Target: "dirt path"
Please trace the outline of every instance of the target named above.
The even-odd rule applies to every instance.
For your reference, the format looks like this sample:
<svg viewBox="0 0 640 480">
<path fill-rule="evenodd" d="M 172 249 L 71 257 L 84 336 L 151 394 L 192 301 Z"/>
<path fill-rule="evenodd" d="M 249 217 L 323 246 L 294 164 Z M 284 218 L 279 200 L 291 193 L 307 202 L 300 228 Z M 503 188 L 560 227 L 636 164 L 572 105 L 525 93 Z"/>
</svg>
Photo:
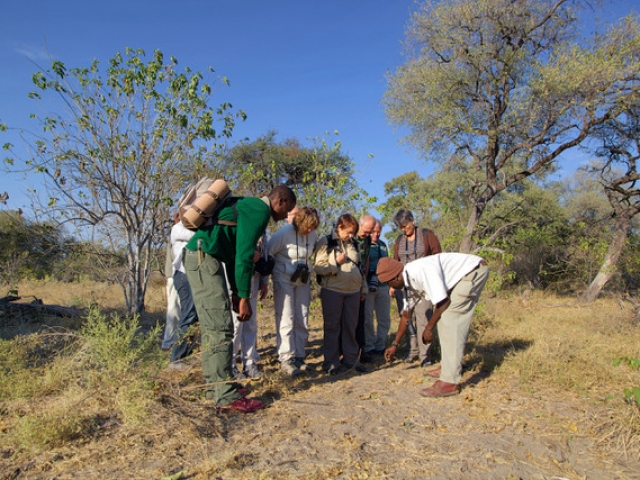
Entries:
<svg viewBox="0 0 640 480">
<path fill-rule="evenodd" d="M 515 384 L 505 385 L 471 371 L 464 374 L 462 395 L 443 399 L 424 399 L 418 393 L 424 378 L 419 367 L 398 362 L 386 364 L 379 360 L 370 374 L 346 372 L 332 378 L 319 372 L 319 359 L 312 359 L 316 370 L 299 380 L 282 379 L 272 357 L 268 360 L 266 379 L 250 384 L 253 394 L 266 401 L 270 407 L 251 415 L 221 414 L 195 394 L 200 371 L 197 365 L 189 372 L 164 372 L 167 393 L 163 393 L 154 424 L 143 434 L 126 435 L 126 429 L 106 419 L 102 434 L 94 441 L 36 456 L 29 463 L 0 470 L 0 478 L 123 478 L 158 479 L 168 477 L 188 479 L 288 478 L 360 478 L 523 479 L 640 479 L 640 463 L 598 455 L 598 435 L 587 428 L 590 414 L 579 399 L 549 391 L 525 393 Z"/>
<path fill-rule="evenodd" d="M 502 479 L 640 479 L 640 460 L 633 455 L 606 456 L 604 446 L 615 435 L 606 406 L 597 406 L 573 394 L 530 382 L 524 385 L 500 371 L 482 371 L 480 364 L 470 365 L 463 378 L 461 395 L 442 399 L 421 398 L 419 390 L 430 384 L 417 364 L 386 363 L 379 357 L 368 374 L 345 372 L 333 377 L 321 372 L 321 328 L 314 328 L 311 333 L 308 360 L 313 370 L 296 380 L 283 377 L 278 370 L 272 333 L 264 333 L 260 340 L 261 360 L 265 378 L 248 384 L 252 395 L 267 402 L 268 408 L 250 415 L 216 412 L 216 408 L 202 398 L 202 373 L 196 357 L 190 372 L 161 371 L 151 423 L 143 429 L 123 426 L 115 413 L 106 413 L 93 428 L 90 439 L 18 459 L 0 448 L 0 479 L 235 479 L 365 479 L 369 478 Z"/>
</svg>

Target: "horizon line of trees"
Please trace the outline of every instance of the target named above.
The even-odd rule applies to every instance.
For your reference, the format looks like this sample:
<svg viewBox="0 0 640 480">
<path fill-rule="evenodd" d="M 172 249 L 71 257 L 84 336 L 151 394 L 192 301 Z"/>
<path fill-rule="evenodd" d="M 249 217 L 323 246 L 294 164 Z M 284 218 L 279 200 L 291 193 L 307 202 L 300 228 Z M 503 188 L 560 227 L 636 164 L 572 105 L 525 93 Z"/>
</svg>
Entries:
<svg viewBox="0 0 640 480">
<path fill-rule="evenodd" d="M 387 222 L 398 208 L 407 207 L 438 234 L 446 249 L 480 254 L 493 260 L 502 284 L 523 282 L 535 288 L 564 285 L 560 290 L 582 289 L 582 299 L 591 302 L 610 281 L 631 289 L 638 272 L 637 236 L 640 201 L 637 165 L 640 154 L 640 20 L 634 13 L 588 38 L 580 37 L 577 10 L 591 7 L 581 0 L 427 0 L 418 3 L 405 32 L 405 62 L 388 75 L 383 103 L 390 123 L 407 129 L 406 143 L 440 168 L 426 180 L 414 172 L 393 177 L 385 187 L 388 199 L 377 207 Z M 356 183 L 354 161 L 343 153 L 339 139 L 318 137 L 305 146 L 296 139 L 276 141 L 274 132 L 229 146 L 236 122 L 246 120 L 245 112 L 224 101 L 211 107 L 213 95 L 230 82 L 209 67 L 207 74 L 184 67 L 158 50 L 148 57 L 144 51 L 127 48 L 102 65 L 97 59 L 89 67 L 69 68 L 57 58 L 33 75 L 34 90 L 30 95 L 42 113 L 31 115 L 36 130 L 19 129 L 29 153 L 20 159 L 6 143 L 8 171 L 42 175 L 45 187 L 38 213 L 60 236 L 61 228 L 74 228 L 84 258 L 95 258 L 105 277 L 121 284 L 129 313 L 142 312 L 150 273 L 165 242 L 175 202 L 186 185 L 204 175 L 228 178 L 236 195 L 263 193 L 281 182 L 293 187 L 302 203 L 313 204 L 325 213 L 325 225 L 344 210 L 362 214 L 378 202 Z M 574 188 L 547 181 L 567 152 L 579 148 L 587 149 L 595 157 Z M 12 128 L 0 123 L 0 132 Z"/>
</svg>

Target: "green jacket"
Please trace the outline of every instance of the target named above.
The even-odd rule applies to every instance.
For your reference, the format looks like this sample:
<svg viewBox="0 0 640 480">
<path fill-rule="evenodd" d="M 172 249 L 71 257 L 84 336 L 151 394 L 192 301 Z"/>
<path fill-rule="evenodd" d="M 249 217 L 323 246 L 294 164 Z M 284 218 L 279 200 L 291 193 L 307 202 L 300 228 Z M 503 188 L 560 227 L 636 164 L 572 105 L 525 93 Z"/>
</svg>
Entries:
<svg viewBox="0 0 640 480">
<path fill-rule="evenodd" d="M 242 197 L 235 204 L 224 207 L 219 211 L 218 220 L 223 221 L 238 222 L 235 226 L 215 224 L 199 228 L 186 246 L 187 250 L 196 251 L 200 242 L 202 250 L 225 264 L 232 292 L 236 292 L 240 298 L 251 298 L 251 282 L 254 266 L 253 258 L 254 250 L 259 239 L 267 227 L 270 217 L 270 204 L 268 198 Z"/>
</svg>

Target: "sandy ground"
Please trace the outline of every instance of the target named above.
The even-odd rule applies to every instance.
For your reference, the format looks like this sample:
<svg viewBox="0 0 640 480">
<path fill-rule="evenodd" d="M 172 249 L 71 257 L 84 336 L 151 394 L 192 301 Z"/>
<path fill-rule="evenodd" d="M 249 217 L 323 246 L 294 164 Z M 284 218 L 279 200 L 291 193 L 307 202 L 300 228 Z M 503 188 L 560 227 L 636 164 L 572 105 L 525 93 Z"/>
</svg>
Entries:
<svg viewBox="0 0 640 480">
<path fill-rule="evenodd" d="M 318 337 L 310 349 L 311 372 L 298 379 L 283 378 L 278 370 L 272 346 L 261 351 L 266 378 L 249 383 L 252 395 L 268 403 L 268 408 L 252 414 L 222 413 L 200 396 L 201 370 L 196 360 L 189 372 L 165 371 L 161 374 L 163 385 L 153 423 L 145 432 L 129 432 L 114 419 L 107 418 L 92 440 L 40 454 L 17 466 L 7 459 L 0 461 L 0 479 L 44 478 L 137 478 L 144 479 L 329 478 L 548 479 L 640 479 L 640 462 L 604 456 L 598 444 L 605 433 L 592 431 L 593 415 L 579 398 L 555 391 L 524 392 L 518 385 L 494 381 L 490 373 L 474 372 L 471 366 L 464 376 L 461 395 L 442 399 L 425 399 L 418 392 L 430 383 L 416 364 L 386 363 L 380 358 L 370 365 L 371 373 L 363 374 L 349 371 L 330 377 L 322 372 Z"/>
<path fill-rule="evenodd" d="M 499 372 L 483 371 L 481 364 L 468 357 L 460 395 L 442 399 L 426 399 L 418 391 L 432 383 L 417 364 L 406 364 L 399 360 L 387 363 L 379 356 L 366 374 L 348 371 L 332 377 L 321 372 L 322 329 L 312 327 L 307 360 L 312 369 L 302 377 L 291 379 L 280 374 L 274 347 L 275 337 L 268 327 L 272 322 L 272 313 L 262 310 L 259 343 L 264 379 L 246 382 L 252 396 L 266 402 L 266 409 L 247 415 L 219 411 L 202 396 L 202 372 L 196 355 L 189 371 L 164 370 L 159 375 L 157 399 L 147 428 L 129 428 L 112 412 L 95 421 L 91 435 L 74 443 L 45 452 L 17 458 L 10 449 L 0 447 L 0 479 L 295 479 L 439 478 L 445 479 L 640 479 L 640 460 L 637 452 L 607 449 L 616 435 L 609 410 L 570 393 L 539 385 L 523 385 Z"/>
</svg>

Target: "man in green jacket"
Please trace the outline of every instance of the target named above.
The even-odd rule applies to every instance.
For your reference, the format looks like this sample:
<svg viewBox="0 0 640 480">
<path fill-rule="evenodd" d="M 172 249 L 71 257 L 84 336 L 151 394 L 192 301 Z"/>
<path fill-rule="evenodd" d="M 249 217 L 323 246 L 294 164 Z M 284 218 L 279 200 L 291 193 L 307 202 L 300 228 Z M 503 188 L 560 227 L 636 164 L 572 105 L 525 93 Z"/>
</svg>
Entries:
<svg viewBox="0 0 640 480">
<path fill-rule="evenodd" d="M 254 249 L 260 236 L 264 233 L 271 217 L 276 221 L 285 219 L 296 203 L 296 196 L 290 188 L 280 185 L 263 198 L 249 197 L 233 199 L 221 208 L 213 224 L 199 228 L 184 250 L 184 266 L 191 289 L 200 324 L 202 337 L 202 365 L 204 377 L 207 384 L 206 393 L 208 399 L 214 399 L 217 407 L 236 410 L 243 413 L 252 412 L 263 408 L 264 404 L 258 400 L 246 398 L 231 381 L 233 323 L 230 307 L 238 313 L 240 321 L 250 320 L 252 313 L 250 299 Z M 231 291 L 227 290 L 223 263 L 225 264 Z"/>
</svg>

